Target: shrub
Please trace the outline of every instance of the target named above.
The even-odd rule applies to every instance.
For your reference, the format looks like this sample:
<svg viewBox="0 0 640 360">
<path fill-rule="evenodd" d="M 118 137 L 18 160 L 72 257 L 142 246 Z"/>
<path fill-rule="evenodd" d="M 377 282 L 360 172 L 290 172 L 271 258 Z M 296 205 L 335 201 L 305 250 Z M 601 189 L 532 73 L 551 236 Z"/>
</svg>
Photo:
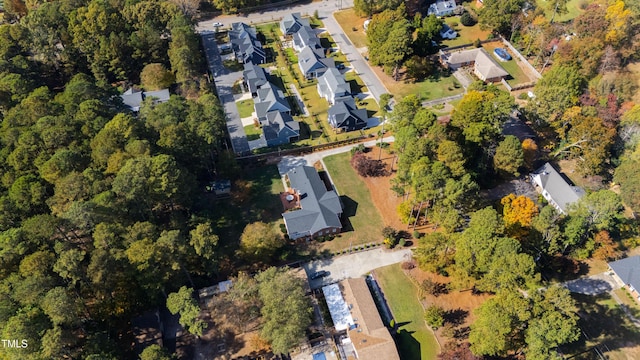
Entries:
<svg viewBox="0 0 640 360">
<path fill-rule="evenodd" d="M 454 325 L 450 323 L 446 323 L 442 328 L 441 331 L 441 335 L 449 338 L 453 338 L 454 337 L 456 333 Z"/>
<path fill-rule="evenodd" d="M 367 157 L 361 153 L 357 153 L 352 156 L 351 163 L 352 167 L 357 171 L 360 176 L 367 177 L 383 176 L 386 172 L 386 166 L 382 161 L 378 160 L 374 160 Z"/>
<path fill-rule="evenodd" d="M 405 246 L 406 242 L 407 241 L 403 238 L 401 238 L 398 243 L 398 246 L 403 247 Z"/>
<path fill-rule="evenodd" d="M 421 233 L 419 232 L 420 231 L 414 230 L 412 234 L 414 239 L 419 239 L 421 237 Z"/>
<path fill-rule="evenodd" d="M 525 92 L 523 92 L 518 95 L 518 99 L 523 100 L 528 100 L 529 98 L 527 93 Z"/>
<path fill-rule="evenodd" d="M 425 311 L 424 317 L 426 322 L 430 326 L 434 329 L 438 329 L 444 325 L 444 310 L 436 305 L 430 305 Z"/>
<path fill-rule="evenodd" d="M 354 155 L 360 153 L 365 153 L 367 152 L 367 148 L 364 146 L 365 145 L 361 143 L 351 149 L 350 151 L 352 155 Z"/>
<path fill-rule="evenodd" d="M 467 26 L 471 26 L 475 25 L 475 20 L 471 14 L 467 12 L 466 12 L 460 17 L 460 21 L 462 25 Z"/>
<path fill-rule="evenodd" d="M 482 44 L 480 40 L 481 39 L 475 39 L 473 43 L 474 47 L 479 48 L 483 45 Z"/>
</svg>

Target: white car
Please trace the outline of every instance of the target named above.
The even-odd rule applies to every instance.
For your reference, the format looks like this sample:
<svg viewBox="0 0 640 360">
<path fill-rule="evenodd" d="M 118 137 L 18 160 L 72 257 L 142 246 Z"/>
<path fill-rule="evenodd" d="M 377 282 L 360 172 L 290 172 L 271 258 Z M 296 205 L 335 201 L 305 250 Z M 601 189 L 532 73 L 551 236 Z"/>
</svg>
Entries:
<svg viewBox="0 0 640 360">
<path fill-rule="evenodd" d="M 221 23 L 219 22 L 215 22 L 211 25 L 214 27 L 220 27 L 225 26 Z"/>
</svg>

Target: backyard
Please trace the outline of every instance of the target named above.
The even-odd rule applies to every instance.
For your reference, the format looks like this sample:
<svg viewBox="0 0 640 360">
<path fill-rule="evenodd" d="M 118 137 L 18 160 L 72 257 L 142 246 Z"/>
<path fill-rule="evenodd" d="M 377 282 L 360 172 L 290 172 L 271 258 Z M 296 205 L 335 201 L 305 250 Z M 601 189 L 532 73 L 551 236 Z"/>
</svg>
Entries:
<svg viewBox="0 0 640 360">
<path fill-rule="evenodd" d="M 236 103 L 237 109 L 238 107 L 239 116 L 242 118 L 250 117 L 252 114 L 254 110 L 254 103 L 253 99 L 244 99 L 246 100 L 237 101 Z"/>
<path fill-rule="evenodd" d="M 253 125 L 255 124 L 251 124 L 243 127 L 248 141 L 256 140 L 260 138 L 262 131 L 260 127 Z"/>
<path fill-rule="evenodd" d="M 324 163 L 334 185 L 341 198 L 344 207 L 343 214 L 348 218 L 348 222 L 339 238 L 324 244 L 325 248 L 332 251 L 339 250 L 355 245 L 381 241 L 382 237 L 381 233 L 384 223 L 376 207 L 373 202 L 367 186 L 358 175 L 352 167 L 350 163 L 350 154 L 348 152 L 331 156 L 324 158 Z"/>
<path fill-rule="evenodd" d="M 398 328 L 396 338 L 401 360 L 426 360 L 435 359 L 439 350 L 439 346 L 432 331 L 426 324 L 424 320 L 424 312 L 418 297 L 418 289 L 404 273 L 399 263 L 382 268 L 376 269 L 374 274 L 383 291 L 384 296 L 391 309 L 396 324 Z"/>
<path fill-rule="evenodd" d="M 491 34 L 491 30 L 482 30 L 478 24 L 471 26 L 465 26 L 460 24 L 460 16 L 455 16 L 446 18 L 445 22 L 454 30 L 458 33 L 457 37 L 453 39 L 447 40 L 442 41 L 442 45 L 446 47 L 450 47 L 462 45 L 471 44 L 477 40 L 487 40 Z"/>
</svg>

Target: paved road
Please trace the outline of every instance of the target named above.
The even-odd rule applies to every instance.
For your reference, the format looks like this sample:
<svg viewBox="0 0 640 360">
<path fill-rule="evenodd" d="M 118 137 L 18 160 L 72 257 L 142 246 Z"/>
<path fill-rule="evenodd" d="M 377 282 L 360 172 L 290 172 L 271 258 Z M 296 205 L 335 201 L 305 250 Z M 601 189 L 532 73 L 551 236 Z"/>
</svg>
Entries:
<svg viewBox="0 0 640 360">
<path fill-rule="evenodd" d="M 248 154 L 250 151 L 249 145 L 238 111 L 232 91 L 233 84 L 242 77 L 242 72 L 232 72 L 223 66 L 218 47 L 215 41 L 213 33 L 209 31 L 203 31 L 201 34 L 205 51 L 211 74 L 213 74 L 220 101 L 224 106 L 226 117 L 228 131 L 231 139 L 233 149 L 236 154 Z"/>
<path fill-rule="evenodd" d="M 620 287 L 608 272 L 603 273 L 581 278 L 563 283 L 563 286 L 572 292 L 588 295 L 597 295 L 609 292 Z"/>
<path fill-rule="evenodd" d="M 321 279 L 310 280 L 310 288 L 315 289 L 348 278 L 355 278 L 360 277 L 368 273 L 377 268 L 405 261 L 411 258 L 411 249 L 403 249 L 391 251 L 384 248 L 379 247 L 374 249 L 329 259 L 318 260 L 303 264 L 303 267 L 309 276 L 317 271 L 324 270 L 330 273 L 328 276 Z"/>
<path fill-rule="evenodd" d="M 282 18 L 284 14 L 298 12 L 304 15 L 312 15 L 316 10 L 321 18 L 326 29 L 343 52 L 374 98 L 379 101 L 380 95 L 388 92 L 383 84 L 371 69 L 360 53 L 348 39 L 344 32 L 333 16 L 333 12 L 342 9 L 353 7 L 353 0 L 327 0 L 329 1 L 314 2 L 303 4 L 299 4 L 286 7 L 281 7 L 270 10 L 243 15 L 224 15 L 208 20 L 200 22 L 197 27 L 198 32 L 207 31 L 213 31 L 213 22 L 218 22 L 224 24 L 223 28 L 229 28 L 233 22 L 244 22 L 250 24 L 278 21 Z"/>
</svg>

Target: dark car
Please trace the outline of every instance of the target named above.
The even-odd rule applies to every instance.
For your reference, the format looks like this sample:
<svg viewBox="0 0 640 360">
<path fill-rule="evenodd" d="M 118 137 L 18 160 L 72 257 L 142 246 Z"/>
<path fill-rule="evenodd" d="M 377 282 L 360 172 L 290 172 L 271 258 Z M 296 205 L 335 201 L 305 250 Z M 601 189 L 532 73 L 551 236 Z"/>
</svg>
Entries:
<svg viewBox="0 0 640 360">
<path fill-rule="evenodd" d="M 342 70 L 346 68 L 345 67 L 344 63 L 338 63 L 337 65 L 336 63 L 336 67 L 338 70 Z"/>
<path fill-rule="evenodd" d="M 329 275 L 329 272 L 327 271 L 322 270 L 320 271 L 314 272 L 314 273 L 310 275 L 310 279 L 313 280 L 319 279 L 325 277 Z"/>
</svg>

